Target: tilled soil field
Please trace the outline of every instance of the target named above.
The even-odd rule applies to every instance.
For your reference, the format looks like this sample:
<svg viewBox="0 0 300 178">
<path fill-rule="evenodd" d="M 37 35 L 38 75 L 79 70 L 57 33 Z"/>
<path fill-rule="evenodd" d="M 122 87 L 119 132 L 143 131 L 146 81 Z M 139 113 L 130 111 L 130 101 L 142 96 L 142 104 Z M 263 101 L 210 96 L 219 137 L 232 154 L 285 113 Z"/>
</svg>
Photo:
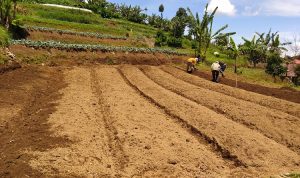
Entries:
<svg viewBox="0 0 300 178">
<path fill-rule="evenodd" d="M 168 66 L 143 66 L 121 65 L 116 66 L 94 65 L 75 67 L 28 67 L 2 74 L 0 78 L 0 153 L 0 177 L 265 177 L 300 171 L 300 104 L 213 83 Z"/>
</svg>

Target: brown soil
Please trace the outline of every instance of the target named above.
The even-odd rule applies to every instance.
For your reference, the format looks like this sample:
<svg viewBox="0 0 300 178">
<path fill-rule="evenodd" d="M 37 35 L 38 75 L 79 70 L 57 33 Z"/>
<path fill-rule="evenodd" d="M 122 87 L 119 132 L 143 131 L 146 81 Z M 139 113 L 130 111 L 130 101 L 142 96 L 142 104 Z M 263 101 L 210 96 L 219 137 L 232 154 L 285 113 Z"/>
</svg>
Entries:
<svg viewBox="0 0 300 178">
<path fill-rule="evenodd" d="M 293 102 L 300 103 L 300 91 L 298 91 L 282 88 L 271 88 L 259 85 L 247 83 L 245 82 L 238 82 L 238 88 L 257 93 L 282 99 Z M 211 75 L 212 74 L 201 71 L 196 71 L 192 74 L 198 76 L 207 80 L 211 81 Z M 220 83 L 226 85 L 230 86 L 235 87 L 236 83 L 235 80 L 230 79 L 226 78 L 221 78 L 221 79 Z M 178 69 L 180 69 L 184 71 L 184 69 L 180 68 Z"/>
<path fill-rule="evenodd" d="M 249 92 L 241 92 L 236 96 L 212 90 L 189 83 L 183 81 L 183 75 L 176 69 L 168 68 L 181 74 L 175 77 L 163 71 L 158 67 L 142 67 L 143 71 L 136 66 L 124 65 L 120 66 L 92 64 L 76 66 L 66 61 L 66 67 L 30 66 L 2 74 L 0 80 L 0 177 L 259 177 L 275 175 L 279 175 L 283 173 L 299 171 L 300 160 L 299 147 L 299 117 L 296 116 L 297 112 L 275 110 L 272 104 L 257 104 L 258 99 L 250 100 L 243 99 Z M 66 55 L 68 59 L 93 56 L 93 53 L 79 53 L 75 56 L 67 52 L 62 53 L 53 50 L 50 56 Z M 28 55 L 35 55 L 46 54 L 43 50 L 27 50 Z M 268 102 L 279 102 L 276 98 L 268 97 Z M 14 53 L 21 55 L 18 51 L 18 47 Z M 221 101 L 216 103 L 215 98 Z"/>
<path fill-rule="evenodd" d="M 20 68 L 21 68 L 21 65 L 17 62 L 13 61 L 5 64 L 0 64 L 0 74 L 10 71 Z"/>
<path fill-rule="evenodd" d="M 194 85 L 207 89 L 211 90 L 230 96 L 247 101 L 252 102 L 256 104 L 270 108 L 271 108 L 282 111 L 300 118 L 300 105 L 293 102 L 285 101 L 287 100 L 278 99 L 273 97 L 260 94 L 253 92 L 246 91 L 246 90 L 233 87 L 223 84 L 217 84 L 212 82 L 208 82 L 204 79 L 194 75 L 187 75 L 186 72 L 176 68 L 169 66 L 162 66 L 161 69 L 177 78 Z"/>
<path fill-rule="evenodd" d="M 17 59 L 26 63 L 44 63 L 51 66 L 62 65 L 66 66 L 71 66 L 85 64 L 94 64 L 96 63 L 112 65 L 121 64 L 131 64 L 135 65 L 140 64 L 154 65 L 158 65 L 172 63 L 183 63 L 183 58 L 185 57 L 180 56 L 166 55 L 158 53 L 154 54 L 132 53 L 128 53 L 114 52 L 110 53 L 94 52 L 77 52 L 75 53 L 71 51 L 63 51 L 55 49 L 38 49 L 28 48 L 24 46 L 18 45 L 14 45 L 9 48 L 16 56 Z"/>
<path fill-rule="evenodd" d="M 193 85 L 176 78 L 168 73 L 164 72 L 156 67 L 143 66 L 142 69 L 148 77 L 163 87 L 198 103 L 209 108 L 214 111 L 223 115 L 250 128 L 257 130 L 268 137 L 278 142 L 287 146 L 296 152 L 300 154 L 300 131 L 298 128 L 300 124 L 300 120 L 298 118 L 279 111 L 258 105 L 254 103 L 242 100 L 216 92 L 212 91 L 211 90 Z M 300 108 L 300 105 L 295 104 L 290 107 Z M 261 99 L 259 95 L 257 100 Z"/>
<path fill-rule="evenodd" d="M 128 80 L 136 89 L 154 102 L 160 107 L 166 110 L 169 114 L 178 118 L 183 122 L 189 125 L 192 125 L 194 130 L 198 132 L 216 147 L 216 151 L 221 153 L 223 157 L 233 161 L 237 166 L 244 166 L 252 171 L 258 171 L 260 176 L 267 174 L 274 171 L 287 170 L 293 167 L 295 168 L 299 166 L 300 156 L 286 147 L 271 140 L 260 134 L 226 118 L 222 115 L 214 112 L 194 102 L 169 91 L 156 84 L 148 78 L 138 69 L 130 66 L 122 67 L 122 71 Z"/>
<path fill-rule="evenodd" d="M 0 78 L 0 107 L 1 111 L 0 118 L 0 177 L 40 177 L 42 174 L 28 165 L 28 161 L 33 157 L 27 154 L 25 150 L 43 151 L 58 146 L 66 146 L 69 142 L 67 138 L 51 136 L 52 132 L 49 130 L 50 126 L 47 122 L 49 115 L 55 111 L 55 104 L 52 102 L 61 97 L 57 91 L 65 86 L 61 73 L 59 69 L 42 69 L 33 67 L 25 68 L 3 74 Z"/>
</svg>

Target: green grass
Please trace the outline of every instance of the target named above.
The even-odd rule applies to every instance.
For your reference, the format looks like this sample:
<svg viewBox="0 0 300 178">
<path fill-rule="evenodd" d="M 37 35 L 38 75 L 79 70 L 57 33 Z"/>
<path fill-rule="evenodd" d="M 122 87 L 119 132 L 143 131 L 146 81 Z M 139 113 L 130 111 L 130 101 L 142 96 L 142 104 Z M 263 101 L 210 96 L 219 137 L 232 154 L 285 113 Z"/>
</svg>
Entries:
<svg viewBox="0 0 300 178">
<path fill-rule="evenodd" d="M 75 0 L 23 0 L 23 2 L 32 3 L 48 4 L 55 4 L 64 5 L 75 6 L 79 4 L 79 1 Z"/>
<path fill-rule="evenodd" d="M 9 35 L 7 31 L 1 26 L 0 27 L 0 64 L 5 64 L 8 60 L 7 56 L 4 55 L 4 52 L 2 48 L 7 46 L 9 43 Z"/>
<path fill-rule="evenodd" d="M 9 41 L 9 35 L 7 31 L 2 27 L 0 25 L 0 47 L 4 47 L 8 45 Z"/>
<path fill-rule="evenodd" d="M 298 173 L 288 173 L 286 174 L 280 175 L 280 177 L 285 178 L 300 178 L 300 174 Z M 273 176 L 269 177 L 272 178 L 276 178 Z"/>
<path fill-rule="evenodd" d="M 20 18 L 22 23 L 26 25 L 65 29 L 79 31 L 92 32 L 96 32 L 104 34 L 108 34 L 117 35 L 123 36 L 128 34 L 134 36 L 142 36 L 151 37 L 155 36 L 157 30 L 150 26 L 141 24 L 133 23 L 128 21 L 117 19 L 105 19 L 96 14 L 77 10 L 66 9 L 54 7 L 50 7 L 37 4 L 30 4 L 22 3 L 18 5 L 23 9 L 22 13 L 17 16 Z"/>
<path fill-rule="evenodd" d="M 265 73 L 264 69 L 257 68 L 239 67 L 238 70 L 240 72 L 238 75 L 238 81 L 242 81 L 244 82 L 256 84 L 268 87 L 278 88 L 285 87 L 293 88 L 300 91 L 300 87 L 295 86 L 291 83 L 284 81 L 283 83 L 277 76 L 277 82 L 276 80 L 275 84 L 272 76 Z M 234 72 L 234 67 L 230 66 L 226 69 L 225 73 L 225 77 L 234 80 L 236 75 Z M 204 71 L 210 73 L 211 70 L 209 65 L 205 63 L 201 63 L 197 65 L 200 71 Z"/>
</svg>

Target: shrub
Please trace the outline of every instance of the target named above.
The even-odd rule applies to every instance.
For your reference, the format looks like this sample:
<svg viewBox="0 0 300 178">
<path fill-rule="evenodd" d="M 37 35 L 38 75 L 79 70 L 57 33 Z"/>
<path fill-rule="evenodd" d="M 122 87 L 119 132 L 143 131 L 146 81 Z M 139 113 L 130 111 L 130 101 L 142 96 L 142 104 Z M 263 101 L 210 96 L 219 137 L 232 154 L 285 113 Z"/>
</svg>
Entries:
<svg viewBox="0 0 300 178">
<path fill-rule="evenodd" d="M 2 27 L 0 27 L 0 47 L 3 47 L 8 46 L 9 42 L 9 35 L 7 31 Z"/>
<path fill-rule="evenodd" d="M 181 38 L 171 37 L 173 36 L 169 37 L 167 44 L 168 42 L 168 46 L 172 47 L 181 48 L 182 46 L 182 39 Z"/>
<path fill-rule="evenodd" d="M 12 38 L 15 39 L 24 39 L 28 37 L 29 35 L 28 31 L 27 30 L 27 29 L 22 27 L 23 23 L 22 25 L 21 20 L 17 19 L 19 20 L 13 20 L 13 21 L 9 29 L 10 33 L 12 34 Z"/>
<path fill-rule="evenodd" d="M 159 30 L 157 33 L 155 41 L 155 46 L 160 46 L 158 47 L 165 46 L 167 43 L 167 37 L 163 31 Z"/>
<path fill-rule="evenodd" d="M 282 66 L 283 59 L 279 56 L 281 55 L 277 53 L 272 53 L 267 56 L 267 60 L 266 73 L 270 74 L 274 77 L 274 81 L 276 80 L 276 76 L 280 76 L 285 73 L 286 73 L 287 69 L 286 68 Z"/>
</svg>

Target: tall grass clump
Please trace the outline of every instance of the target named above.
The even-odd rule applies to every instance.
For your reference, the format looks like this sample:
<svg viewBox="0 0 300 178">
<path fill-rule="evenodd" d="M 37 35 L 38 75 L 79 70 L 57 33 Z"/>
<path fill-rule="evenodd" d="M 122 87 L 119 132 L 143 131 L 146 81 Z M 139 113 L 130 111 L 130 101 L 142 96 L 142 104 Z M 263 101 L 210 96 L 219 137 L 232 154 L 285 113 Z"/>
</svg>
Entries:
<svg viewBox="0 0 300 178">
<path fill-rule="evenodd" d="M 0 27 L 0 47 L 3 47 L 8 46 L 9 42 L 9 35 L 7 31 L 4 29 L 6 28 Z"/>
</svg>

